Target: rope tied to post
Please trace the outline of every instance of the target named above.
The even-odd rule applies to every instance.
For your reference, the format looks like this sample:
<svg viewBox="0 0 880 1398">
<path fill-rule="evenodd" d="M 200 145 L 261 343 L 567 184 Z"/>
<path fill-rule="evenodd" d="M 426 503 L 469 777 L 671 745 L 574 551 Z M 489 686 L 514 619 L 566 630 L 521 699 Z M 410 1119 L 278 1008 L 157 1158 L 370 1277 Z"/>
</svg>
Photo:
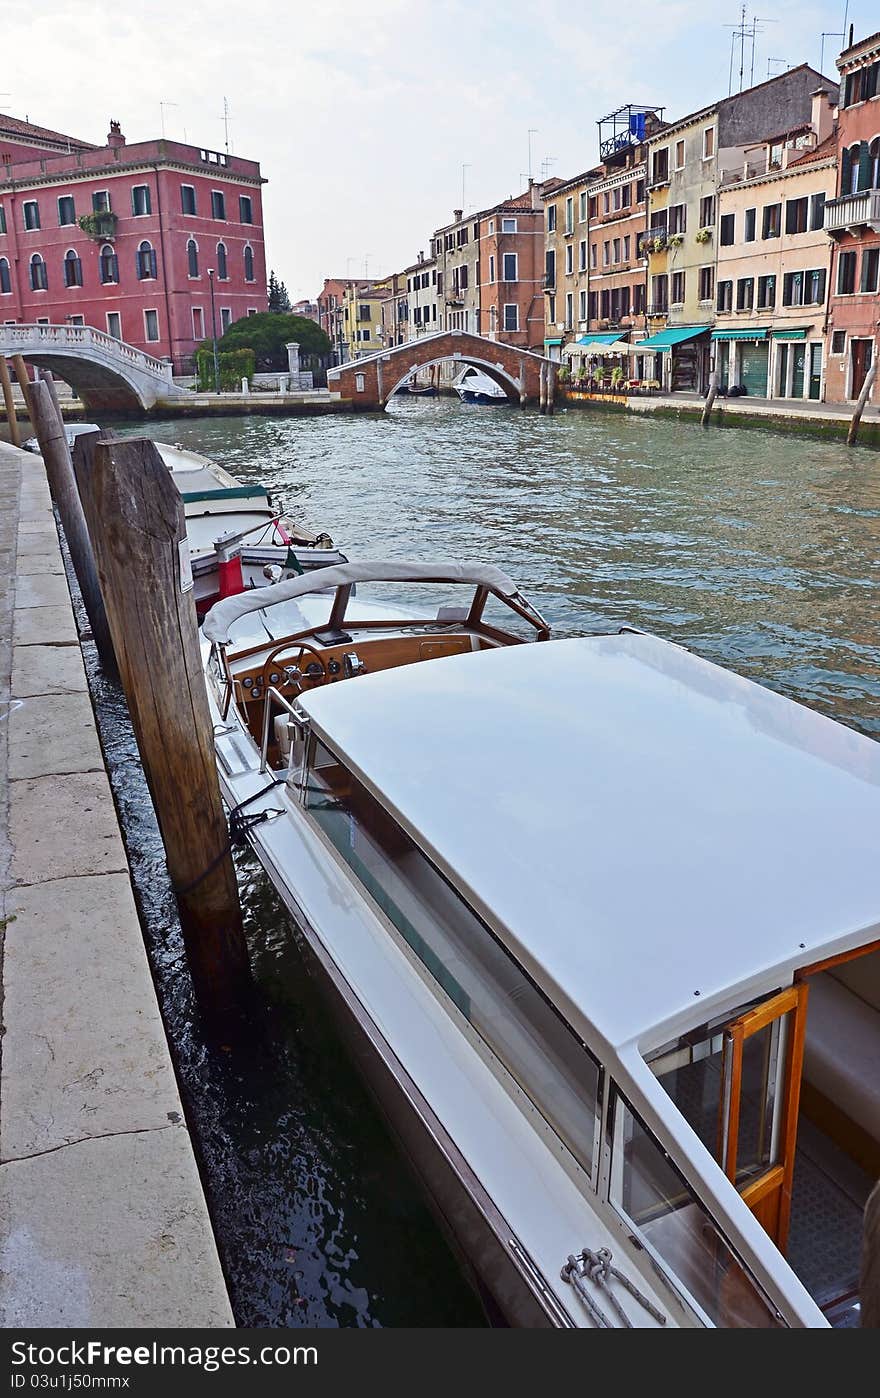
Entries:
<svg viewBox="0 0 880 1398">
<path fill-rule="evenodd" d="M 245 808 L 270 792 L 274 787 L 286 785 L 286 777 L 274 780 L 236 805 L 230 812 L 228 825 L 229 831 L 229 838 L 217 855 L 198 876 L 181 888 L 172 886 L 176 897 L 185 897 L 210 876 L 226 856 L 236 847 L 246 843 L 249 830 L 284 813 L 280 808 L 270 808 L 249 814 L 243 814 Z"/>
</svg>

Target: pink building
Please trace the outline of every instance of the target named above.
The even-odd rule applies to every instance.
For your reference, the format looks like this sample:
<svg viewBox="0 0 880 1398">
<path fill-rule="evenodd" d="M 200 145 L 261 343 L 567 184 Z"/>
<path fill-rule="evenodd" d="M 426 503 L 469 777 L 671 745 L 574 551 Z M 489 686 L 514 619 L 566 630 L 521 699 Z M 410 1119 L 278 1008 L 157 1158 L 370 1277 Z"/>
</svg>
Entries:
<svg viewBox="0 0 880 1398">
<path fill-rule="evenodd" d="M 188 373 L 196 345 L 211 334 L 214 320 L 218 337 L 233 321 L 268 308 L 259 163 L 165 139 L 129 145 L 114 121 L 105 146 L 97 147 L 0 114 L 0 322 L 83 324 L 102 330 L 159 358 L 171 358 L 176 373 Z"/>
</svg>

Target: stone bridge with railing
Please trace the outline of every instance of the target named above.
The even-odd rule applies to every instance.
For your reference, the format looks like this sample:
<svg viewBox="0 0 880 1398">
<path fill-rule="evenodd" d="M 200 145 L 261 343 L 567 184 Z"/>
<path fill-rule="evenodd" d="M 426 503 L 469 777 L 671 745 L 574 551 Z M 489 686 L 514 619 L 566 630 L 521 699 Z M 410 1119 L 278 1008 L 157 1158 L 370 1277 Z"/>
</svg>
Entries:
<svg viewBox="0 0 880 1398">
<path fill-rule="evenodd" d="M 90 411 L 151 411 L 174 399 L 187 396 L 186 390 L 172 382 L 172 363 L 157 359 L 99 330 L 87 326 L 28 324 L 0 324 L 0 353 L 8 357 L 19 354 L 27 362 L 49 370 L 72 387 Z"/>
<path fill-rule="evenodd" d="M 466 331 L 452 330 L 426 336 L 327 370 L 328 388 L 341 394 L 357 410 L 381 410 L 396 390 L 417 371 L 447 361 L 460 362 L 461 366 L 474 365 L 501 386 L 511 401 L 521 405 L 542 405 L 548 394 L 552 400 L 557 364 L 535 353 Z"/>
</svg>

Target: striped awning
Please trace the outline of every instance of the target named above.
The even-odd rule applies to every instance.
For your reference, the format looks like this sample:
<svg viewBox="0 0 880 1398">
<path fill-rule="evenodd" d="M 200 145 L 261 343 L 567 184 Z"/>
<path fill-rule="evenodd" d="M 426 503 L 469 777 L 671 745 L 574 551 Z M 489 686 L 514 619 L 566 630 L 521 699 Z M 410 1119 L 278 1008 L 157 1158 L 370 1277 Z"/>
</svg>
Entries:
<svg viewBox="0 0 880 1398">
<path fill-rule="evenodd" d="M 763 341 L 767 339 L 769 332 L 768 327 L 758 328 L 738 328 L 724 329 L 713 331 L 711 337 L 713 341 Z"/>
</svg>

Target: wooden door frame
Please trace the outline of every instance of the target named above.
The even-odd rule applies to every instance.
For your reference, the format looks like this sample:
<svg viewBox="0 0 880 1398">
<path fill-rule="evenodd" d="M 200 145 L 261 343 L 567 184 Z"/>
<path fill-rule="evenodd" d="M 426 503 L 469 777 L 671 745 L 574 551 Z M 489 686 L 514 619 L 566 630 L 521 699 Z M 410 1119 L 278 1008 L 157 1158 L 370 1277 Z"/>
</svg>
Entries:
<svg viewBox="0 0 880 1398">
<path fill-rule="evenodd" d="M 785 1254 L 789 1226 L 805 1036 L 808 984 L 802 980 L 745 1013 L 724 1027 L 723 1090 L 720 1108 L 718 1156 L 726 1176 L 736 1186 L 736 1167 L 738 1147 L 743 1047 L 745 1040 L 785 1014 L 793 1013 L 792 1027 L 786 1047 L 786 1061 L 779 1079 L 781 1102 L 777 1159 L 739 1192 L 752 1211 L 776 1192 L 779 1196 L 779 1205 L 772 1237 L 780 1252 Z"/>
</svg>

